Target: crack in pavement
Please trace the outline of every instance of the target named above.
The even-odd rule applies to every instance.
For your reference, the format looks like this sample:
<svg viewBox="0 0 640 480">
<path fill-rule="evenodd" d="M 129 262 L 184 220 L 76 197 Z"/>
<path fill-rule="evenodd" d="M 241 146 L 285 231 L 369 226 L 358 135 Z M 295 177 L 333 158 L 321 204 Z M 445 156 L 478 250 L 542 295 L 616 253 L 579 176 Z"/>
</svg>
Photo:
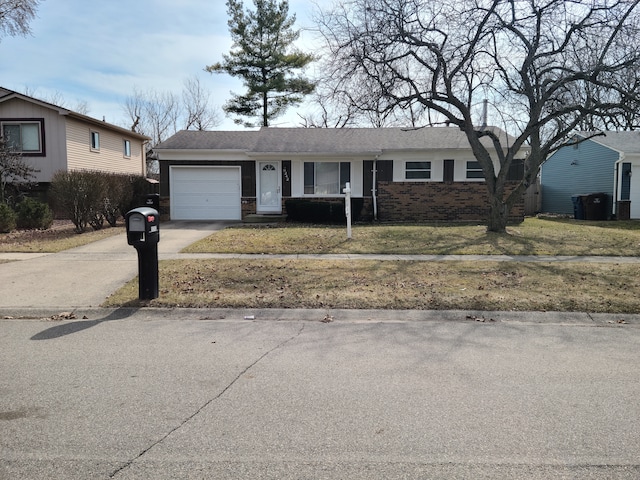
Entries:
<svg viewBox="0 0 640 480">
<path fill-rule="evenodd" d="M 305 324 L 303 323 L 297 333 L 288 338 L 263 354 L 239 373 L 225 388 L 212 398 L 207 401 L 194 412 L 163 436 L 143 450 L 137 455 L 118 468 L 109 475 L 109 478 L 113 478 L 120 473 L 131 466 L 135 462 L 141 458 L 156 446 L 160 444 L 173 434 L 184 426 L 210 405 L 221 397 L 246 373 L 271 353 L 281 348 L 288 343 L 297 338 L 302 334 L 305 328 Z"/>
</svg>

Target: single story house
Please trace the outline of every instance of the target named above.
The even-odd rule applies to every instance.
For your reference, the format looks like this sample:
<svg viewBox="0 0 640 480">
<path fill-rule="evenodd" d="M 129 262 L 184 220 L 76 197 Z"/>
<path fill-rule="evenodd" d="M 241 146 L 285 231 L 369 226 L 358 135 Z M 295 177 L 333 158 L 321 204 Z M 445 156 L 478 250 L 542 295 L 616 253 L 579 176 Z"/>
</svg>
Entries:
<svg viewBox="0 0 640 480">
<path fill-rule="evenodd" d="M 452 127 L 410 129 L 394 128 L 314 129 L 269 127 L 254 131 L 180 131 L 153 149 L 160 166 L 160 194 L 161 212 L 172 219 L 215 220 L 240 220 L 251 214 L 286 214 L 286 199 L 306 199 L 327 201 L 344 198 L 343 191 L 346 183 L 350 182 L 352 198 L 363 198 L 364 217 L 390 221 L 481 221 L 488 217 L 488 196 L 482 172 L 474 157 L 463 132 Z M 523 205 L 518 204 L 511 213 L 514 219 L 523 219 Z M 521 162 L 515 165 L 513 175 L 522 174 Z M 504 133 L 496 129 L 497 133 L 506 138 Z"/>
<path fill-rule="evenodd" d="M 127 174 L 146 175 L 145 144 L 150 138 L 131 131 L 16 92 L 0 87 L 0 133 L 22 156 L 27 163 L 36 169 L 35 181 L 45 189 L 56 171 L 91 170 Z"/>
<path fill-rule="evenodd" d="M 633 178 L 632 172 L 635 167 L 640 173 L 640 131 L 624 131 L 620 132 L 581 132 L 576 134 L 576 140 L 587 139 L 561 148 L 548 158 L 541 168 L 542 212 L 575 215 L 574 198 L 579 195 L 604 194 L 607 198 L 607 216 L 617 215 L 620 219 L 640 219 L 640 178 Z"/>
</svg>

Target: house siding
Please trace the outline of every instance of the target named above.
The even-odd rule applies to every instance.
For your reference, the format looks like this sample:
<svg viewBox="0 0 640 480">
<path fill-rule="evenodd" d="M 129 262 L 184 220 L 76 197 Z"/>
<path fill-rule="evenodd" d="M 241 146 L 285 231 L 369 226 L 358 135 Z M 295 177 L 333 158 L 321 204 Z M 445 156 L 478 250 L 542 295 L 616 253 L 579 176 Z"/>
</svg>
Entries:
<svg viewBox="0 0 640 480">
<path fill-rule="evenodd" d="M 43 147 L 45 156 L 23 156 L 24 161 L 36 170 L 35 182 L 49 182 L 53 174 L 57 171 L 66 168 L 66 156 L 67 152 L 65 139 L 66 135 L 65 121 L 57 111 L 29 102 L 19 99 L 12 99 L 0 104 L 0 123 L 6 120 L 35 119 L 43 119 L 44 141 Z"/>
<path fill-rule="evenodd" d="M 112 173 L 125 174 L 144 174 L 143 148 L 141 141 L 104 128 L 91 125 L 72 119 L 67 119 L 68 157 L 68 170 L 98 170 Z M 92 130 L 100 133 L 100 151 L 92 151 L 90 140 Z M 131 157 L 125 157 L 123 143 L 125 139 L 129 140 L 131 145 Z"/>
<path fill-rule="evenodd" d="M 547 213 L 574 214 L 572 196 L 577 194 L 606 193 L 611 201 L 614 190 L 615 163 L 619 158 L 618 152 L 590 140 L 586 140 L 576 146 L 571 145 L 562 148 L 552 155 L 543 165 L 541 171 L 542 197 L 542 211 Z"/>
</svg>

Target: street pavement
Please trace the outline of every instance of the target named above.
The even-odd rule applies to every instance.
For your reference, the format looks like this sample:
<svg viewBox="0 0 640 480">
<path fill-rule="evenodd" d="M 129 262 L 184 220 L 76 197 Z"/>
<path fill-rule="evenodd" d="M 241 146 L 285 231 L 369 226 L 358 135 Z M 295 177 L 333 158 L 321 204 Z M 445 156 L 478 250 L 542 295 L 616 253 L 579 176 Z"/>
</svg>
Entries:
<svg viewBox="0 0 640 480">
<path fill-rule="evenodd" d="M 137 256 L 122 235 L 53 255 L 27 255 L 0 267 L 0 479 L 459 479 L 640 479 L 640 315 L 539 312 L 390 311 L 362 310 L 105 309 L 98 307 L 106 297 L 137 274 Z M 162 225 L 159 258 L 183 258 L 180 249 L 225 225 L 173 222 Z M 62 319 L 53 314 L 73 310 L 78 318 Z M 422 261 L 447 261 L 443 256 Z"/>
<path fill-rule="evenodd" d="M 462 312 L 446 312 L 425 317 L 407 317 L 406 312 L 389 313 L 384 320 L 335 312 L 329 321 L 323 311 L 296 311 L 284 319 L 244 319 L 243 312 L 175 311 L 115 310 L 100 318 L 55 322 L 43 320 L 0 320 L 0 479 L 551 479 L 640 479 L 640 370 L 638 366 L 640 331 L 637 324 L 527 317 L 473 318 Z"/>
</svg>

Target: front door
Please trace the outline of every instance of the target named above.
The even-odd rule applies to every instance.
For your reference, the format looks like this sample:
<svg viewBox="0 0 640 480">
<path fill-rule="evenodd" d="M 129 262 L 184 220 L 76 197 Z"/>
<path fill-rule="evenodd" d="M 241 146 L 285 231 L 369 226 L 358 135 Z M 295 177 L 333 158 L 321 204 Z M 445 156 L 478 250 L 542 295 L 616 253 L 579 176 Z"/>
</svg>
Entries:
<svg viewBox="0 0 640 480">
<path fill-rule="evenodd" d="M 282 211 L 281 196 L 281 183 L 280 162 L 275 161 L 269 162 L 257 162 L 258 173 L 257 198 L 257 213 L 269 213 L 280 214 Z"/>
</svg>

